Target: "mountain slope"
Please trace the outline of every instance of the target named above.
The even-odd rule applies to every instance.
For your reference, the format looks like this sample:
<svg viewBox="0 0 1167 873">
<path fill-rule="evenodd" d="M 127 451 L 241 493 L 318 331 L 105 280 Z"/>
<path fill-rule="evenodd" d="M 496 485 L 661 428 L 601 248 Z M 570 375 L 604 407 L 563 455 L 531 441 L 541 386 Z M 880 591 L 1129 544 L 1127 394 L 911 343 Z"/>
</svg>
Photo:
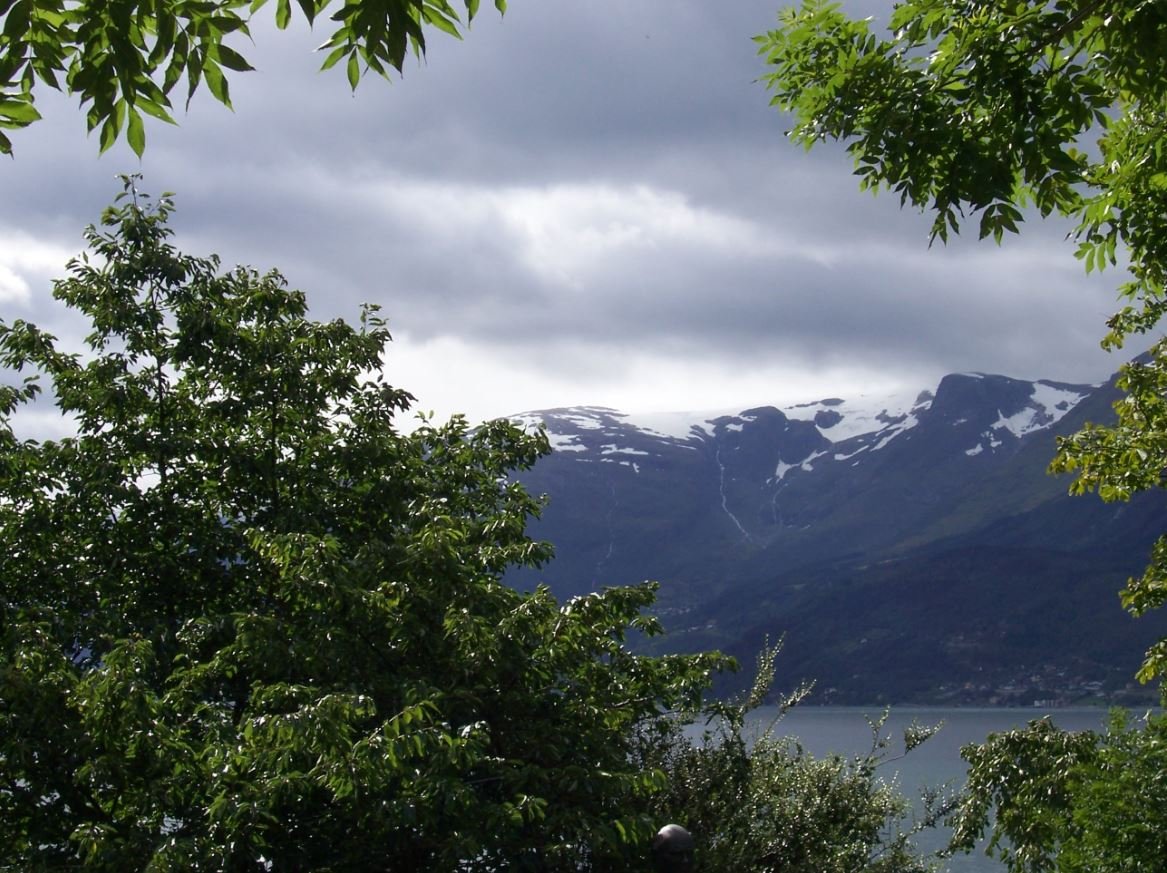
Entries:
<svg viewBox="0 0 1167 873">
<path fill-rule="evenodd" d="M 1065 495 L 1067 483 L 1044 474 L 1058 436 L 1109 416 L 1114 387 L 1032 382 L 985 374 L 953 374 L 932 390 L 888 397 L 832 398 L 782 409 L 763 406 L 736 412 L 634 416 L 591 406 L 524 413 L 518 421 L 546 427 L 555 450 L 523 478 L 533 491 L 548 493 L 551 503 L 532 533 L 556 544 L 557 558 L 546 574 L 560 597 L 653 577 L 661 581 L 660 613 L 671 631 L 662 645 L 674 650 L 719 645 L 749 660 L 763 637 L 788 632 L 788 666 L 817 677 L 835 700 L 999 699 L 1017 676 L 1061 676 L 1063 697 L 1100 682 L 1111 691 L 1133 672 L 1148 636 L 1167 632 L 1159 616 L 1132 625 L 1113 593 L 1138 569 L 1167 517 L 1159 494 L 1116 507 Z M 511 581 L 524 588 L 540 580 L 534 574 L 516 574 Z"/>
</svg>

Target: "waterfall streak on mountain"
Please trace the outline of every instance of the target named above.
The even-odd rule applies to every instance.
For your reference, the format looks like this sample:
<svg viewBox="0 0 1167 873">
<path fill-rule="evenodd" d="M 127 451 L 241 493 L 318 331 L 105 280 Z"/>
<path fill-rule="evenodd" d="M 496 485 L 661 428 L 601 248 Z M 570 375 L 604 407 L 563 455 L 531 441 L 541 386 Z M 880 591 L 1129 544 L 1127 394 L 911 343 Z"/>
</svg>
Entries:
<svg viewBox="0 0 1167 873">
<path fill-rule="evenodd" d="M 612 521 L 618 502 L 615 481 L 610 484 L 611 499 L 605 519 L 609 540 L 606 552 L 602 558 L 598 561 L 593 572 L 593 583 L 597 584 L 601 579 L 603 569 L 614 553 L 614 546 L 615 532 Z"/>
<path fill-rule="evenodd" d="M 778 497 L 782 487 L 780 482 L 771 498 L 771 510 L 773 522 L 778 529 L 784 526 L 782 513 L 778 505 Z"/>
<path fill-rule="evenodd" d="M 727 497 L 725 489 L 725 468 L 721 458 L 721 450 L 719 445 L 716 452 L 716 459 L 719 469 L 721 506 L 723 510 L 741 533 L 746 541 L 752 542 L 753 538 L 750 534 L 743 526 L 738 519 L 729 509 L 727 503 Z"/>
</svg>

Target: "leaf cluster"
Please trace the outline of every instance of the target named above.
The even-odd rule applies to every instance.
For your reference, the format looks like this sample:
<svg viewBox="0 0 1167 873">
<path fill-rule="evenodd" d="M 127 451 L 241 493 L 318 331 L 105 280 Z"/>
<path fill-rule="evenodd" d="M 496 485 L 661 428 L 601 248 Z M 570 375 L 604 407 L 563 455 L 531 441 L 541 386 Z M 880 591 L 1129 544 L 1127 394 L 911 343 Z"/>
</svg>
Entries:
<svg viewBox="0 0 1167 873">
<path fill-rule="evenodd" d="M 103 153 L 123 135 L 138 156 L 145 150 L 145 116 L 174 124 L 172 97 L 176 87 L 185 90 L 187 106 L 201 84 L 220 102 L 230 108 L 229 74 L 254 69 L 230 40 L 249 39 L 253 17 L 268 0 L 0 0 L 0 154 L 12 154 L 12 141 L 3 131 L 23 128 L 40 119 L 34 102 L 38 88 L 48 87 L 78 96 L 87 113 L 88 130 L 97 130 Z M 354 90 L 363 74 L 370 71 L 387 78 L 393 70 L 400 72 L 409 52 L 419 56 L 425 52 L 428 27 L 460 38 L 460 13 L 446 0 L 344 0 L 296 0 L 297 10 L 310 25 L 328 11 L 332 32 L 320 48 L 328 52 L 321 69 L 330 68 L 345 60 L 348 80 Z M 294 15 L 291 0 L 274 0 L 276 26 L 286 30 Z M 464 0 L 467 23 L 477 14 L 480 0 Z M 505 0 L 494 0 L 498 11 L 505 11 Z"/>
<path fill-rule="evenodd" d="M 968 782 L 962 797 L 950 850 L 971 851 L 985 831 L 991 835 L 985 851 L 1004 862 L 1011 873 L 1133 873 L 1157 868 L 1167 849 L 1167 825 L 1162 814 L 1167 798 L 1163 777 L 1167 763 L 1167 715 L 1149 716 L 1140 723 L 1132 723 L 1125 712 L 1115 711 L 1105 732 L 1067 732 L 1057 729 L 1048 718 L 1032 722 L 1026 728 L 990 736 L 984 743 L 966 746 L 961 753 L 969 764 Z"/>
<path fill-rule="evenodd" d="M 915 834 L 937 825 L 950 808 L 950 797 L 929 791 L 914 822 L 910 801 L 878 774 L 879 767 L 891 760 L 891 737 L 883 732 L 884 719 L 872 720 L 872 746 L 868 753 L 849 758 L 836 755 L 815 759 L 794 740 L 778 734 L 781 717 L 809 693 L 810 687 L 802 687 L 780 701 L 775 719 L 759 735 L 747 729 L 746 718 L 769 695 L 779 646 L 766 646 L 760 654 L 758 676 L 751 694 L 741 703 L 709 707 L 705 732 L 699 736 L 678 723 L 653 725 L 669 735 L 647 742 L 647 763 L 667 773 L 667 788 L 655 801 L 661 819 L 678 822 L 695 835 L 698 869 L 795 873 L 923 873 L 935 867 L 914 845 Z M 905 755 L 927 739 L 938 728 L 915 725 L 904 734 Z"/>
<path fill-rule="evenodd" d="M 359 325 L 309 320 L 304 294 L 286 289 L 282 277 L 182 254 L 170 243 L 171 198 L 150 202 L 131 181 L 53 293 L 92 324 L 86 355 L 61 352 L 54 338 L 28 323 L 0 324 L 0 364 L 19 381 L 4 388 L 0 435 L 0 839 L 3 869 L 297 870 L 616 869 L 641 853 L 654 829 L 647 805 L 663 777 L 633 764 L 630 752 L 639 729 L 677 708 L 695 708 L 712 672 L 731 664 L 718 654 L 641 658 L 624 647 L 626 634 L 660 629 L 641 612 L 654 601 L 653 585 L 611 589 L 559 605 L 544 587 L 524 595 L 501 582 L 506 567 L 543 565 L 551 549 L 525 536 L 525 523 L 541 506 L 512 477 L 547 450 L 546 438 L 499 420 L 472 430 L 462 418 L 401 433 L 394 423 L 412 399 L 382 376 L 388 327 L 373 306 L 364 308 Z M 41 442 L 18 437 L 19 413 L 43 388 L 76 424 L 77 436 Z"/>
<path fill-rule="evenodd" d="M 779 14 L 779 28 L 756 38 L 770 70 L 763 79 L 773 93 L 772 104 L 794 115 L 789 138 L 808 147 L 827 139 L 846 141 L 863 189 L 896 191 L 904 203 L 933 213 L 932 237 L 944 240 L 970 216 L 978 216 L 981 238 L 1017 231 L 1025 207 L 1034 206 L 1041 215 L 1060 214 L 1082 218 L 1083 257 L 1092 252 L 1099 263 L 1113 260 L 1107 241 L 1134 235 L 1109 198 L 1095 199 L 1099 188 L 1114 196 L 1128 176 L 1151 177 L 1156 171 L 1120 159 L 1158 153 L 1154 133 L 1161 128 L 1167 80 L 1163 49 L 1167 47 L 1167 16 L 1156 2 L 985 2 L 981 0 L 908 0 L 895 5 L 886 37 L 877 34 L 869 20 L 852 20 L 828 0 L 808 0 Z M 1124 206 L 1139 198 L 1135 191 L 1127 191 Z"/>
</svg>

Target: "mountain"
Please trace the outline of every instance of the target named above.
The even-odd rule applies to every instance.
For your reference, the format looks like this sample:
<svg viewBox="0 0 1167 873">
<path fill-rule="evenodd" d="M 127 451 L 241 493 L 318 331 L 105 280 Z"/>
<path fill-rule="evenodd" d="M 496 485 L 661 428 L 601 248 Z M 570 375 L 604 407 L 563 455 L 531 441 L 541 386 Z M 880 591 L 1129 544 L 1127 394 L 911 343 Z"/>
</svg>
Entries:
<svg viewBox="0 0 1167 873">
<path fill-rule="evenodd" d="M 545 427 L 554 450 L 522 478 L 532 491 L 549 495 L 549 505 L 531 533 L 555 544 L 557 558 L 545 571 L 515 573 L 509 581 L 523 588 L 545 579 L 561 598 L 649 578 L 661 581 L 659 613 L 670 633 L 643 644 L 660 652 L 719 647 L 750 663 L 763 640 L 786 636 L 780 665 L 791 681 L 815 678 L 820 702 L 1025 703 L 1136 695 L 1128 685 L 1147 644 L 1167 633 L 1167 614 L 1134 620 L 1121 610 L 1116 592 L 1146 561 L 1153 540 L 1167 525 L 1163 496 L 1151 493 L 1125 504 L 1107 505 L 1093 497 L 1068 498 L 1068 480 L 1045 475 L 1058 436 L 1112 416 L 1115 385 L 1082 385 L 966 372 L 945 377 L 935 389 L 900 395 L 833 398 L 782 408 L 763 406 L 738 411 L 637 415 L 596 407 L 553 408 L 514 416 L 523 425 Z"/>
</svg>

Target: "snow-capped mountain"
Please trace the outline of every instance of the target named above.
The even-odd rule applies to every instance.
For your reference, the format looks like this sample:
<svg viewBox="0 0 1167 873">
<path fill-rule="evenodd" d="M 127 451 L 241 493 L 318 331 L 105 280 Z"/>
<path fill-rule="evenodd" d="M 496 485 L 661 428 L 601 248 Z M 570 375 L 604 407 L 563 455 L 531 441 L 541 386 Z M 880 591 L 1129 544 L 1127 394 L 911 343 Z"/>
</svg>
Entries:
<svg viewBox="0 0 1167 873">
<path fill-rule="evenodd" d="M 719 645 L 746 655 L 766 635 L 792 634 L 789 644 L 813 663 L 822 652 L 797 648 L 799 625 L 843 590 L 895 564 L 935 630 L 954 591 L 928 585 L 919 568 L 954 550 L 968 550 L 960 590 L 987 593 L 1008 573 L 999 565 L 1004 550 L 1013 550 L 1010 566 L 1028 566 L 1026 578 L 1047 580 L 1027 593 L 1053 605 L 1063 595 L 1050 580 L 1070 580 L 1082 614 L 1113 614 L 1117 634 L 1131 636 L 1113 592 L 1145 560 L 1151 536 L 1164 516 L 1160 502 L 1148 499 L 1125 507 L 1106 507 L 1094 499 L 1067 499 L 1067 482 L 1044 475 L 1058 437 L 1108 415 L 1114 387 L 1020 380 L 997 375 L 968 373 L 948 375 L 935 388 L 895 395 L 829 398 L 790 406 L 643 415 L 596 407 L 570 407 L 523 413 L 515 421 L 546 430 L 554 451 L 522 477 L 532 492 L 548 494 L 550 503 L 532 533 L 555 544 L 558 558 L 541 575 L 517 574 L 512 580 L 521 587 L 545 579 L 561 597 L 649 578 L 661 581 L 660 608 L 675 647 Z M 883 637 L 899 640 L 920 635 L 919 625 L 886 632 Z M 850 607 L 845 596 L 834 608 L 845 617 Z M 1000 599 L 989 598 L 982 610 L 1000 609 Z M 872 630 L 847 620 L 848 633 Z M 1054 557 L 1030 567 L 1038 553 Z M 811 672 L 841 688 L 847 683 Z"/>
<path fill-rule="evenodd" d="M 638 469 L 634 457 L 652 456 L 652 450 L 643 446 L 695 448 L 726 434 L 739 433 L 760 421 L 788 423 L 799 434 L 817 433 L 834 452 L 836 460 L 846 460 L 868 451 L 878 451 L 920 423 L 921 417 L 942 416 L 947 424 L 977 433 L 964 453 L 974 455 L 999 448 L 1007 437 L 1018 438 L 1053 426 L 1081 401 L 1101 386 L 1064 384 L 1047 381 L 1028 382 L 977 373 L 950 375 L 941 384 L 941 402 L 933 414 L 935 394 L 930 390 L 884 395 L 861 395 L 853 399 L 830 398 L 776 408 L 767 406 L 738 411 L 641 413 L 631 414 L 604 407 L 586 406 L 542 410 L 514 415 L 512 420 L 529 427 L 544 426 L 554 451 L 578 453 L 574 460 L 616 463 Z M 794 466 L 783 460 L 774 473 L 779 480 Z M 992 407 L 996 418 L 990 422 L 983 414 Z M 808 458 L 801 458 L 798 466 L 808 465 Z"/>
</svg>

